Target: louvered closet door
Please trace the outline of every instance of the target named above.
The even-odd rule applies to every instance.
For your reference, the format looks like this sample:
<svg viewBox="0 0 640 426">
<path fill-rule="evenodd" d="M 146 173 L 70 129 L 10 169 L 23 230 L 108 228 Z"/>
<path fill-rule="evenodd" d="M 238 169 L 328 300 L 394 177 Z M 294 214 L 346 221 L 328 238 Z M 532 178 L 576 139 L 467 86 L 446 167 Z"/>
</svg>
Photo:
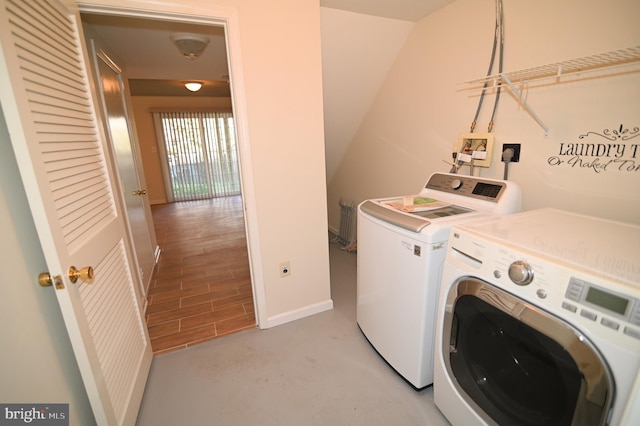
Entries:
<svg viewBox="0 0 640 426">
<path fill-rule="evenodd" d="M 95 114 L 78 33 L 77 16 L 54 0 L 0 0 L 0 100 L 10 136 L 50 274 L 61 279 L 61 288 L 42 288 L 41 291 L 55 291 L 96 419 L 99 424 L 134 424 L 148 373 L 152 355 L 143 317 L 136 302 L 134 281 L 121 208 L 116 202 L 110 164 Z M 80 268 L 91 265 L 95 271 L 94 279 L 73 282 L 67 276 L 71 265 Z M 34 285 L 39 271 L 34 271 L 34 282 L 24 285 Z"/>
</svg>

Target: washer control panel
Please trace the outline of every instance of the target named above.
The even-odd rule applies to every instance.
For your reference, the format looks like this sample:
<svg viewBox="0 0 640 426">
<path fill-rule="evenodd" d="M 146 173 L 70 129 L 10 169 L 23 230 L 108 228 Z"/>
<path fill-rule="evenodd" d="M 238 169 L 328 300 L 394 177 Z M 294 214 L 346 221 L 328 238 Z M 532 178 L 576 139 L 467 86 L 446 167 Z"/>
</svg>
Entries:
<svg viewBox="0 0 640 426">
<path fill-rule="evenodd" d="M 507 184 L 504 182 L 468 176 L 438 173 L 434 173 L 426 184 L 424 188 L 449 193 L 453 193 L 486 201 L 498 202 L 499 199 L 506 190 Z"/>
</svg>

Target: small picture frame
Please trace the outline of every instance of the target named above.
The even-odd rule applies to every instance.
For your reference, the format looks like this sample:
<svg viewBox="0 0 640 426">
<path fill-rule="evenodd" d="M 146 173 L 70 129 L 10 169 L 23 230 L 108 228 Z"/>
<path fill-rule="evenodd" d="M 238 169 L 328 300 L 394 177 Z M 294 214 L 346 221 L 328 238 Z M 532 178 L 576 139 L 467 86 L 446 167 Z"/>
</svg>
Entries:
<svg viewBox="0 0 640 426">
<path fill-rule="evenodd" d="M 483 158 L 477 158 L 477 154 L 473 162 L 473 166 L 486 167 L 490 167 L 494 139 L 494 135 L 491 133 L 464 133 L 459 136 L 457 152 L 471 156 L 473 156 L 474 151 L 479 152 L 485 151 L 487 155 Z M 469 162 L 465 162 L 466 165 L 469 165 Z"/>
</svg>

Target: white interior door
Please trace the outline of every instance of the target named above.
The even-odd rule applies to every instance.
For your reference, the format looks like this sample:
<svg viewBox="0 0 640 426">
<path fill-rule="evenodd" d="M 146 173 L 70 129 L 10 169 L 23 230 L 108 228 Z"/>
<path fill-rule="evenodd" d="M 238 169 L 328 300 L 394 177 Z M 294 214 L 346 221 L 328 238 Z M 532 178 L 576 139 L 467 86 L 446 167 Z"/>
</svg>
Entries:
<svg viewBox="0 0 640 426">
<path fill-rule="evenodd" d="M 133 274 L 121 207 L 114 196 L 116 190 L 105 150 L 103 134 L 98 126 L 81 43 L 78 13 L 69 11 L 56 0 L 0 0 L 0 100 L 25 189 L 48 267 L 55 284 L 55 291 L 96 420 L 100 424 L 134 424 L 151 362 L 152 354 L 143 316 L 138 307 L 135 291 L 137 276 Z M 68 275 L 69 266 L 93 266 L 95 273 L 94 279 L 80 279 L 74 284 Z"/>
<path fill-rule="evenodd" d="M 118 171 L 121 193 L 126 207 L 128 222 L 128 228 L 132 238 L 142 285 L 142 294 L 146 296 L 148 286 L 155 264 L 154 249 L 150 233 L 150 225 L 147 219 L 150 215 L 150 211 L 142 172 L 138 173 L 139 161 L 137 162 L 132 142 L 131 129 L 127 112 L 121 68 L 103 51 L 97 49 L 95 45 L 91 49 L 98 81 L 103 108 L 104 119 Z"/>
</svg>

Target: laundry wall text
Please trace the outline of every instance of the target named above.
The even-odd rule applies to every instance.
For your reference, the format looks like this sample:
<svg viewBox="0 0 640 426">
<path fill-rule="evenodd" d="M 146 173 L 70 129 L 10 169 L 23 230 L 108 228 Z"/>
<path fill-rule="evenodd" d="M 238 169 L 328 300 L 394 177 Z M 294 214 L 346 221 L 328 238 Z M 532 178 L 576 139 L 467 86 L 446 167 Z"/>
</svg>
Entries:
<svg viewBox="0 0 640 426">
<path fill-rule="evenodd" d="M 609 172 L 640 172 L 640 138 L 634 141 L 635 138 L 640 136 L 640 126 L 629 129 L 621 125 L 616 129 L 606 129 L 601 132 L 589 131 L 578 136 L 579 142 L 561 142 L 557 154 L 549 157 L 547 161 L 550 166 L 589 169 L 596 173 Z"/>
</svg>

